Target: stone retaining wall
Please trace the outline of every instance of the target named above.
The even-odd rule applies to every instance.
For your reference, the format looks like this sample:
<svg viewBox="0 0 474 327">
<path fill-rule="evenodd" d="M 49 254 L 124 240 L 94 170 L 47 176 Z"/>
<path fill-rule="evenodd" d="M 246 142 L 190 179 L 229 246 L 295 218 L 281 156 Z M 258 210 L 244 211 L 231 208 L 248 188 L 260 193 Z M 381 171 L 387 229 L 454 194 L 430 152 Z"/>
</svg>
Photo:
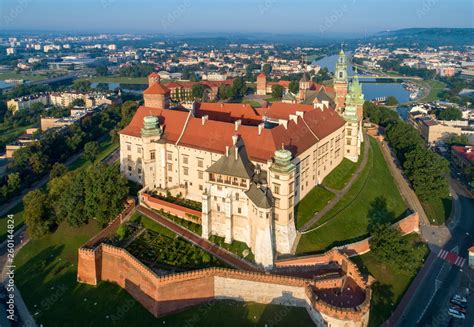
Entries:
<svg viewBox="0 0 474 327">
<path fill-rule="evenodd" d="M 156 198 L 149 194 L 143 192 L 140 195 L 140 201 L 144 204 L 153 209 L 158 210 L 162 210 L 167 213 L 189 221 L 194 223 L 201 224 L 202 212 L 195 210 Z"/>
<path fill-rule="evenodd" d="M 193 306 L 207 302 L 213 299 L 231 299 L 305 307 L 315 323 L 319 325 L 329 323 L 333 326 L 366 326 L 368 322 L 370 295 L 370 291 L 355 265 L 343 254 L 335 250 L 328 253 L 328 258 L 341 264 L 343 268 L 352 279 L 365 290 L 369 300 L 354 308 L 336 308 L 320 299 L 315 299 L 312 289 L 341 287 L 343 277 L 316 281 L 300 278 L 265 273 L 241 271 L 222 268 L 212 268 L 163 276 L 158 276 L 125 250 L 106 244 L 102 244 L 94 249 L 80 247 L 78 255 L 78 282 L 96 285 L 101 281 L 114 282 L 126 290 L 156 317 L 180 311 Z"/>
</svg>

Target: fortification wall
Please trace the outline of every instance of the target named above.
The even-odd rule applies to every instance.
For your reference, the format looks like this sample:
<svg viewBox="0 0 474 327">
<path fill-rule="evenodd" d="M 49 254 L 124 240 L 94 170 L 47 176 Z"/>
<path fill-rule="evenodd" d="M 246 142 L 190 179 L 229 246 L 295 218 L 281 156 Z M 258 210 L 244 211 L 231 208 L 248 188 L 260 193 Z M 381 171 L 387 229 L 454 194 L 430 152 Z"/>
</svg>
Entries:
<svg viewBox="0 0 474 327">
<path fill-rule="evenodd" d="M 78 281 L 89 284 L 95 285 L 102 280 L 116 283 L 126 290 L 156 317 L 166 315 L 215 299 L 233 299 L 263 303 L 270 303 L 306 307 L 314 322 L 318 325 L 322 325 L 322 319 L 332 321 L 331 326 L 344 326 L 346 316 L 355 321 L 349 326 L 366 326 L 365 316 L 369 306 L 369 301 L 362 307 L 344 309 L 339 311 L 330 305 L 320 300 L 314 300 L 311 288 L 317 287 L 326 288 L 341 287 L 343 278 L 315 281 L 305 279 L 257 272 L 250 272 L 219 268 L 213 268 L 159 277 L 125 250 L 104 244 L 94 249 L 79 248 Z M 349 259 L 344 255 L 333 251 L 328 255 L 335 261 L 343 262 Z M 365 290 L 366 286 L 361 276 L 354 276 L 357 283 L 361 282 Z M 359 271 L 354 270 L 351 274 L 355 275 Z"/>
<path fill-rule="evenodd" d="M 332 251 L 321 254 L 304 256 L 278 260 L 275 262 L 275 266 L 279 267 L 290 266 L 302 266 L 323 264 L 324 263 L 333 260 Z M 370 251 L 369 237 L 363 240 L 333 248 L 345 254 L 349 257 L 361 255 Z M 399 229 L 404 236 L 414 232 L 419 233 L 420 218 L 418 213 L 414 213 L 409 216 L 392 225 L 392 227 Z"/>
</svg>

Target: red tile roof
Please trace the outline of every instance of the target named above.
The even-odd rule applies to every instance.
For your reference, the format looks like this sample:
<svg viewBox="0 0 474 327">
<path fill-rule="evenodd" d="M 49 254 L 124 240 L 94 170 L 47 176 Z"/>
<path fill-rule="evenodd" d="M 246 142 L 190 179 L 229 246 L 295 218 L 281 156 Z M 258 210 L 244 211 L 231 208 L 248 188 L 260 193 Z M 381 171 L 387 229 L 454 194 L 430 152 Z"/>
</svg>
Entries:
<svg viewBox="0 0 474 327">
<path fill-rule="evenodd" d="M 268 118 L 279 119 L 289 119 L 289 115 L 295 115 L 297 111 L 305 112 L 310 111 L 315 109 L 312 105 L 296 104 L 287 103 L 279 102 L 275 102 L 270 105 L 270 107 L 265 110 L 265 114 Z"/>
<path fill-rule="evenodd" d="M 474 146 L 452 146 L 451 149 L 461 155 L 468 160 L 474 163 Z"/>
<path fill-rule="evenodd" d="M 119 133 L 136 137 L 141 137 L 140 131 L 143 126 L 143 120 L 145 116 L 150 115 L 158 116 L 160 124 L 165 128 L 163 137 L 167 142 L 176 143 L 181 135 L 180 145 L 196 148 L 218 153 L 225 153 L 225 148 L 232 145 L 232 137 L 235 133 L 242 138 L 245 144 L 248 155 L 251 160 L 264 162 L 272 158 L 275 151 L 283 146 L 295 155 L 299 155 L 321 139 L 344 126 L 345 122 L 338 114 L 331 110 L 324 110 L 307 108 L 303 118 L 298 117 L 296 122 L 292 120 L 288 121 L 287 129 L 282 125 L 269 129 L 263 129 L 259 136 L 257 126 L 241 125 L 236 132 L 232 122 L 209 119 L 203 126 L 201 118 L 191 117 L 186 125 L 185 123 L 189 114 L 182 111 L 143 107 L 142 105 L 137 111 L 130 124 Z M 207 108 L 211 111 L 221 104 L 202 104 L 201 107 Z M 302 105 L 291 105 L 296 108 L 292 111 L 300 111 Z M 246 105 L 244 110 L 247 115 L 252 108 Z M 254 112 L 255 117 L 263 117 L 261 112 Z M 229 117 L 234 117 L 239 114 L 232 112 Z M 244 108 L 241 104 L 233 104 L 232 107 L 240 106 Z M 186 126 L 184 132 L 181 130 Z"/>
<path fill-rule="evenodd" d="M 155 83 L 150 86 L 144 91 L 144 94 L 165 94 L 170 93 L 170 91 L 167 87 L 160 83 Z"/>
</svg>

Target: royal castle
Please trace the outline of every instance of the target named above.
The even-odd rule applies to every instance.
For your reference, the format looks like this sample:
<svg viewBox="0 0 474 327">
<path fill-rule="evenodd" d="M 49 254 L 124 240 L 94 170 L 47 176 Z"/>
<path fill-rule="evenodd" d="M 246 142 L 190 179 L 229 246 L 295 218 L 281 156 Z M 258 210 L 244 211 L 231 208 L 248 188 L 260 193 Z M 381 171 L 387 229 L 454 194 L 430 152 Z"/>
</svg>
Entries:
<svg viewBox="0 0 474 327">
<path fill-rule="evenodd" d="M 299 93 L 295 95 L 287 94 L 284 102 L 276 102 L 262 108 L 254 108 L 247 104 L 213 103 L 195 103 L 187 109 L 170 105 L 170 89 L 161 83 L 159 75 L 154 73 L 149 76 L 149 86 L 144 92 L 144 106 L 140 107 L 129 125 L 120 132 L 120 153 L 121 171 L 127 178 L 144 186 L 147 190 L 162 193 L 180 194 L 188 199 L 202 203 L 202 237 L 208 238 L 212 235 L 222 236 L 228 244 L 235 240 L 246 243 L 253 251 L 256 262 L 265 267 L 272 266 L 276 255 L 290 253 L 296 238 L 294 207 L 345 158 L 356 162 L 360 154 L 360 145 L 363 140 L 362 125 L 364 96 L 356 75 L 349 84 L 345 54 L 340 52 L 332 85 L 321 85 L 312 82 L 304 75 L 300 82 Z M 257 93 L 262 94 L 268 87 L 265 75 L 259 75 L 257 83 Z"/>
</svg>

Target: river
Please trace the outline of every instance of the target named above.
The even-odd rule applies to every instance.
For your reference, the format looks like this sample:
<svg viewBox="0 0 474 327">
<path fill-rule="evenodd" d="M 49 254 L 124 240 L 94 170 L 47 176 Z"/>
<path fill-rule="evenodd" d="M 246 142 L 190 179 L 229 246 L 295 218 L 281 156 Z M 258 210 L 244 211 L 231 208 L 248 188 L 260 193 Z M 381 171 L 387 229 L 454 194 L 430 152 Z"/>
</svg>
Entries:
<svg viewBox="0 0 474 327">
<path fill-rule="evenodd" d="M 366 100 L 370 100 L 381 97 L 391 96 L 395 96 L 400 103 L 408 102 L 410 93 L 403 87 L 401 83 L 391 82 L 383 83 L 385 82 L 377 82 L 377 84 L 373 78 L 364 78 L 363 75 L 359 75 L 359 78 L 362 85 L 364 95 Z M 330 72 L 334 72 L 338 56 L 339 55 L 331 55 L 314 62 L 313 64 L 317 64 L 322 67 L 326 67 Z M 348 76 L 353 76 L 353 70 L 352 65 L 348 62 Z M 350 51 L 345 55 L 350 57 Z"/>
</svg>

